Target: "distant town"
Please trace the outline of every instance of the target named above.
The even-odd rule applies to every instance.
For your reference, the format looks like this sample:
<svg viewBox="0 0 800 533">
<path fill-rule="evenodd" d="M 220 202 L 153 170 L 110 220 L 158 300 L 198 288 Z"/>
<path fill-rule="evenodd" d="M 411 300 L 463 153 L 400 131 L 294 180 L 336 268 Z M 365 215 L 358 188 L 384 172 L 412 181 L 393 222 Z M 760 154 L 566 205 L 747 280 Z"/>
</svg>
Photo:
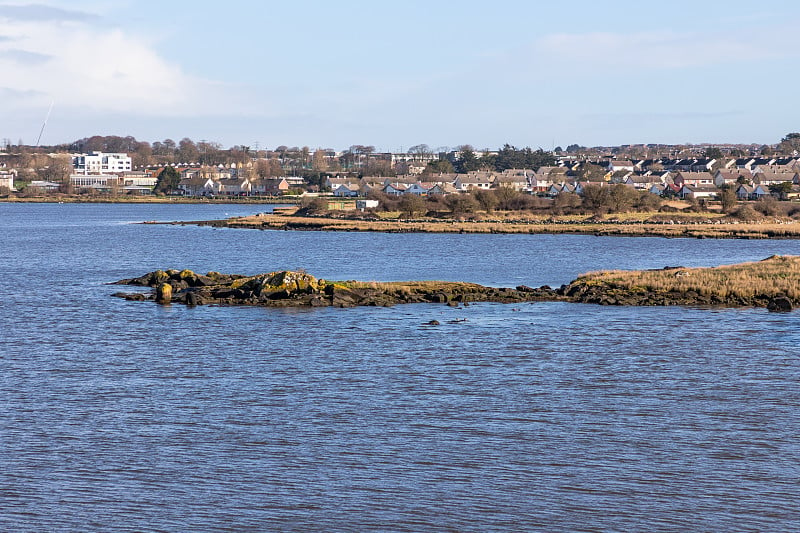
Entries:
<svg viewBox="0 0 800 533">
<path fill-rule="evenodd" d="M 631 145 L 590 148 L 574 145 L 549 151 L 505 145 L 497 149 L 477 149 L 468 145 L 432 148 L 422 143 L 400 153 L 382 153 L 367 145 L 354 145 L 345 150 L 280 146 L 271 151 L 240 145 L 225 150 L 217 143 L 184 139 L 180 141 L 141 142 L 131 137 L 95 136 L 62 146 L 38 147 L 11 144 L 7 140 L 0 154 L 0 198 L 69 195 L 112 198 L 157 195 L 202 198 L 255 197 L 260 198 L 321 196 L 370 199 L 369 207 L 377 206 L 382 198 L 444 196 L 504 189 L 551 200 L 564 194 L 582 196 L 587 187 L 623 186 L 662 197 L 711 202 L 726 194 L 740 201 L 774 197 L 785 200 L 800 198 L 800 133 L 789 133 L 774 145 Z"/>
</svg>

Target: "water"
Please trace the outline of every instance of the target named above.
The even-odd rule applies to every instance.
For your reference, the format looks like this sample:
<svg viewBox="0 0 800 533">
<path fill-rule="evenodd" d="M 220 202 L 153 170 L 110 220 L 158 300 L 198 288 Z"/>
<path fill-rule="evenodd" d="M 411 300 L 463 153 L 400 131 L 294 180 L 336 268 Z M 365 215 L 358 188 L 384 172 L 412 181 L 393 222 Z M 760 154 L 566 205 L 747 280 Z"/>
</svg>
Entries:
<svg viewBox="0 0 800 533">
<path fill-rule="evenodd" d="M 168 267 L 247 273 L 301 267 L 325 279 L 448 279 L 504 286 L 566 283 L 581 272 L 604 268 L 656 268 L 668 265 L 700 266 L 761 259 L 773 254 L 800 254 L 800 242 L 616 238 L 581 236 L 380 234 L 260 231 L 129 224 L 140 220 L 194 220 L 264 211 L 266 206 L 33 205 L 0 204 L 0 407 L 0 530 L 29 531 L 111 530 L 120 531 L 358 530 L 427 531 L 547 530 L 554 531 L 796 530 L 800 524 L 800 448 L 798 314 L 772 314 L 756 309 L 616 308 L 558 303 L 520 305 L 481 304 L 459 309 L 427 304 L 380 308 L 289 310 L 247 308 L 160 306 L 111 298 L 110 281 Z M 435 318 L 440 327 L 422 325 Z"/>
</svg>

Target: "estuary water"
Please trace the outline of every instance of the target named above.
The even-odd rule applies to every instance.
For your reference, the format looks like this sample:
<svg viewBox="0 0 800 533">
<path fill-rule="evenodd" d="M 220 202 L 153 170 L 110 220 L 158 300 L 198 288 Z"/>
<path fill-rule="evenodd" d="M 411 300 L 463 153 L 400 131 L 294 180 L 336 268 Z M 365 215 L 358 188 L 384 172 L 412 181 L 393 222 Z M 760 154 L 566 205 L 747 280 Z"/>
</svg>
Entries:
<svg viewBox="0 0 800 533">
<path fill-rule="evenodd" d="M 254 308 L 161 306 L 112 298 L 119 287 L 106 284 L 163 267 L 249 274 L 299 267 L 326 279 L 398 280 L 421 279 L 462 280 L 497 286 L 562 284 L 591 269 L 718 265 L 800 252 L 800 241 L 707 240 L 576 236 L 340 233 L 237 230 L 133 223 L 148 220 L 195 220 L 256 213 L 270 207 L 245 205 L 0 204 L 0 531 L 787 531 L 800 529 L 800 316 L 753 309 L 628 308 L 556 303 L 514 305 L 477 304 L 457 309 L 431 303 L 381 308 L 287 310 Z"/>
</svg>

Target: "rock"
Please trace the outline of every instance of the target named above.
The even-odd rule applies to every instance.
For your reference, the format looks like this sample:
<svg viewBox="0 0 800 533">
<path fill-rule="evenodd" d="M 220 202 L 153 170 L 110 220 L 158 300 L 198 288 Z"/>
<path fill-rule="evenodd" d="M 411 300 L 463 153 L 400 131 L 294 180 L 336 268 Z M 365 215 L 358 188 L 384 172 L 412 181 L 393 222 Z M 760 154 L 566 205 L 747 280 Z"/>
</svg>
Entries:
<svg viewBox="0 0 800 533">
<path fill-rule="evenodd" d="M 161 283 L 156 290 L 156 302 L 163 304 L 171 303 L 173 288 L 169 283 Z"/>
<path fill-rule="evenodd" d="M 437 326 L 441 324 L 440 323 L 438 320 L 432 320 L 424 324 L 425 325 L 433 326 Z"/>
<path fill-rule="evenodd" d="M 312 307 L 324 307 L 330 305 L 330 303 L 325 299 L 319 296 L 313 296 L 308 304 Z"/>
<path fill-rule="evenodd" d="M 186 293 L 186 297 L 185 301 L 186 305 L 190 306 L 194 306 L 199 305 L 199 298 L 196 292 L 192 291 L 189 291 Z"/>
<path fill-rule="evenodd" d="M 126 293 L 119 292 L 112 294 L 112 296 L 122 298 L 131 301 L 144 301 L 147 299 L 147 295 L 140 293 Z"/>
<path fill-rule="evenodd" d="M 146 284 L 152 287 L 157 286 L 162 283 L 164 283 L 169 280 L 169 274 L 168 274 L 162 270 L 158 270 L 151 273 L 148 281 Z"/>
<path fill-rule="evenodd" d="M 793 310 L 793 304 L 792 300 L 785 296 L 778 296 L 769 300 L 767 305 L 767 309 L 772 312 L 788 312 Z"/>
</svg>

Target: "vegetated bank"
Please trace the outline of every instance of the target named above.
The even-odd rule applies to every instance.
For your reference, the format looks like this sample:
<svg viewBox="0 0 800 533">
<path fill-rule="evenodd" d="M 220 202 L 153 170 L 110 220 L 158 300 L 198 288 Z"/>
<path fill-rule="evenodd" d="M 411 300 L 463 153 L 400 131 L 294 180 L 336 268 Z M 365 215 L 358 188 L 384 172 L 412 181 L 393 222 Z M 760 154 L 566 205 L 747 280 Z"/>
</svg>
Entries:
<svg viewBox="0 0 800 533">
<path fill-rule="evenodd" d="M 790 220 L 772 218 L 759 221 L 741 221 L 720 215 L 691 217 L 682 215 L 667 216 L 657 213 L 598 217 L 594 215 L 581 215 L 538 217 L 511 216 L 480 220 L 447 220 L 428 218 L 412 219 L 386 219 L 352 216 L 304 216 L 262 213 L 258 215 L 223 220 L 176 222 L 171 224 L 190 224 L 239 229 L 408 233 L 460 233 L 579 234 L 583 235 L 688 238 L 790 239 L 800 238 L 800 223 Z"/>
<path fill-rule="evenodd" d="M 132 300 L 193 305 L 245 305 L 275 307 L 320 307 L 389 306 L 406 303 L 439 303 L 453 306 L 466 305 L 472 302 L 497 302 L 506 303 L 556 301 L 610 305 L 651 306 L 683 305 L 696 306 L 763 307 L 776 311 L 790 311 L 800 299 L 800 256 L 774 256 L 758 262 L 707 268 L 666 267 L 659 270 L 627 271 L 604 271 L 585 274 L 568 284 L 555 289 L 545 286 L 533 288 L 522 285 L 515 288 L 497 288 L 470 283 L 435 281 L 387 282 L 330 281 L 319 279 L 303 271 L 281 271 L 249 276 L 213 272 L 203 275 L 187 270 L 158 270 L 133 279 L 122 280 L 116 283 L 153 288 L 151 293 L 114 293 L 119 297 Z"/>
</svg>

